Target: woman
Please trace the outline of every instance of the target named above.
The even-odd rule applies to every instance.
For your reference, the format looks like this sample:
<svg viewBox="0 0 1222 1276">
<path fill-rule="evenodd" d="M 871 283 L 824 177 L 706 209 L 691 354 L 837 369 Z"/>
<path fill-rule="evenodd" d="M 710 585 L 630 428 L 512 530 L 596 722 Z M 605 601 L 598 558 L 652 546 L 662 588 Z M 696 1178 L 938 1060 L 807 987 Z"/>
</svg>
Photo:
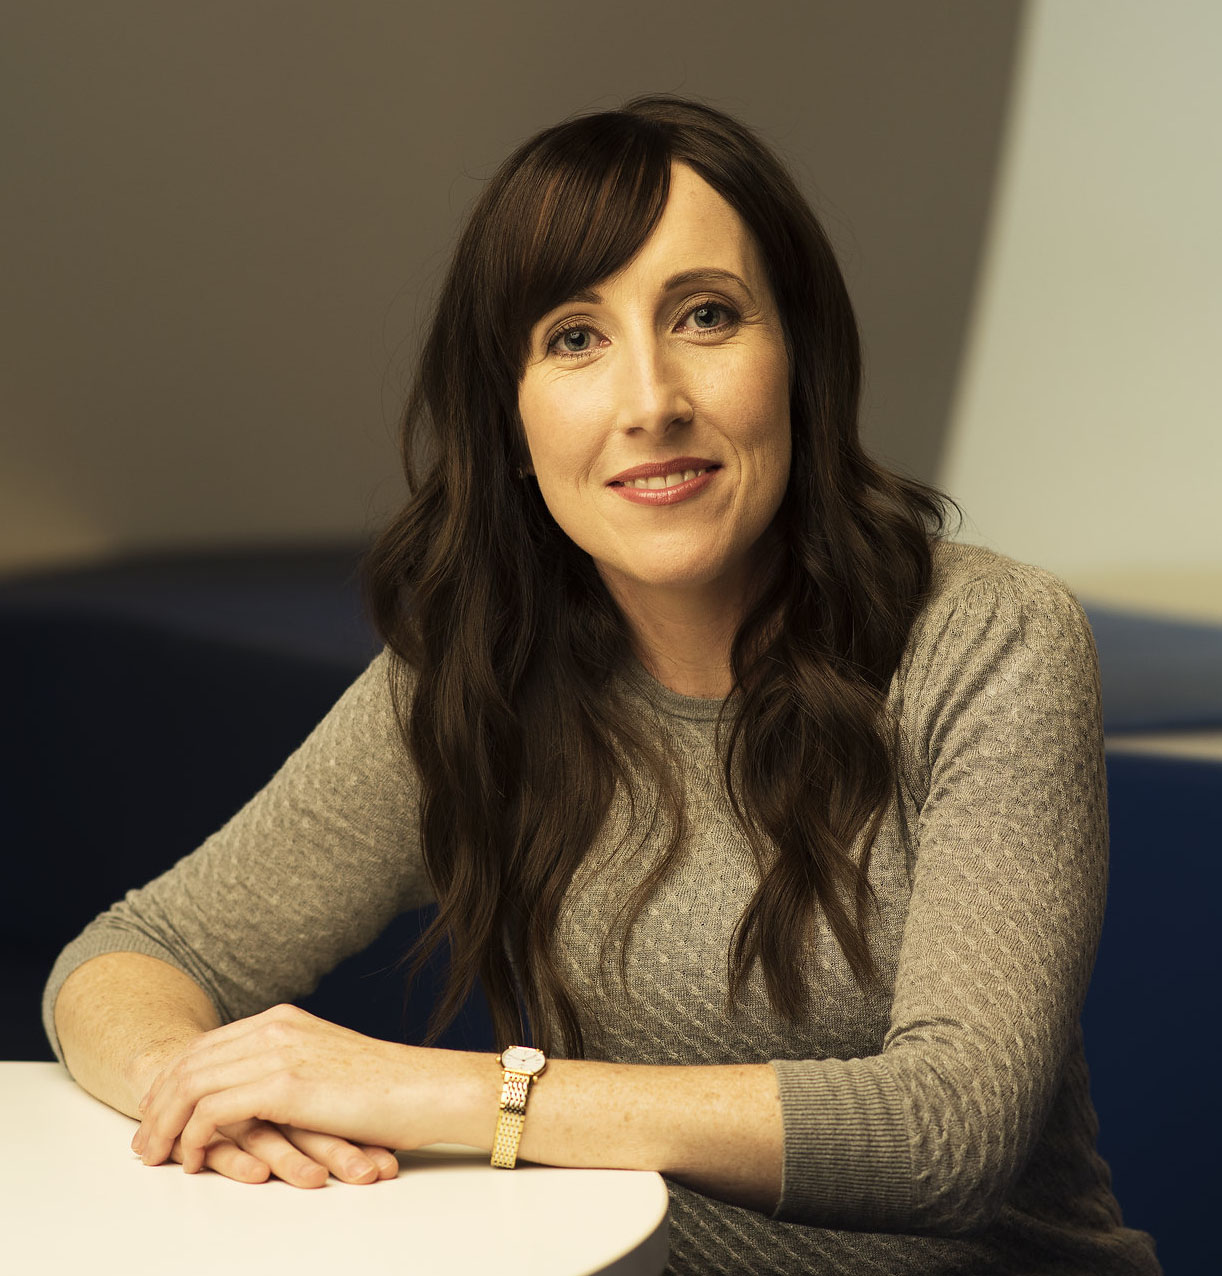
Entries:
<svg viewBox="0 0 1222 1276">
<path fill-rule="evenodd" d="M 1097 1154 L 1078 1024 L 1100 922 L 1106 867 L 1105 799 L 1093 644 L 1080 609 L 1041 571 L 942 541 L 938 495 L 876 466 L 857 443 L 859 356 L 855 321 L 827 240 L 776 158 L 735 121 L 697 104 L 652 97 L 542 133 L 508 160 L 476 207 L 447 278 L 405 422 L 410 501 L 370 557 L 371 600 L 387 648 L 262 793 L 199 851 L 93 924 L 62 956 L 47 991 L 48 1023 L 83 1086 L 142 1120 L 133 1145 L 150 1164 L 173 1158 L 244 1180 L 369 1182 L 395 1171 L 388 1151 L 443 1139 L 493 1149 L 495 1162 L 657 1168 L 671 1178 L 673 1271 L 1157 1272 L 1150 1238 L 1124 1228 Z M 374 1041 L 283 1006 L 403 909 L 432 899 L 456 957 L 442 1022 L 479 975 L 503 1045 L 523 1039 L 521 1012 L 542 1051 L 496 1057 Z M 497 1106 L 509 1075 L 527 1107 L 524 1124 Z"/>
</svg>

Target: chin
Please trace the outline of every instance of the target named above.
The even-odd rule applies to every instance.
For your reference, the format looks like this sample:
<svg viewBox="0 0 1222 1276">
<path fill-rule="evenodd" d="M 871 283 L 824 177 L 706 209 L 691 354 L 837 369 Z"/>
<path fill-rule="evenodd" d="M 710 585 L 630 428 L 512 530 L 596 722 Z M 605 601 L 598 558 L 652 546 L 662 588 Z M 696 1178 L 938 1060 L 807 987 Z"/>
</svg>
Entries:
<svg viewBox="0 0 1222 1276">
<path fill-rule="evenodd" d="M 725 568 L 722 564 L 711 565 L 706 562 L 692 563 L 668 563 L 651 570 L 642 570 L 638 564 L 632 572 L 614 572 L 615 576 L 629 587 L 640 589 L 663 589 L 671 591 L 707 590 L 721 586 L 729 592 L 735 584 L 743 579 L 744 573 Z"/>
</svg>

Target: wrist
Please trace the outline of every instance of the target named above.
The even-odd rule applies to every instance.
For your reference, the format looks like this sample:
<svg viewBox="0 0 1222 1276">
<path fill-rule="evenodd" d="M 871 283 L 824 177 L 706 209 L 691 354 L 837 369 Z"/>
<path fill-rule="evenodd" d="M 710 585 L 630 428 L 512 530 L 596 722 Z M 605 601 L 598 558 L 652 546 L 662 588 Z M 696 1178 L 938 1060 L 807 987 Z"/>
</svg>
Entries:
<svg viewBox="0 0 1222 1276">
<path fill-rule="evenodd" d="M 495 1054 L 424 1047 L 402 1046 L 408 1053 L 406 1064 L 408 1081 L 404 1088 L 412 1110 L 407 1117 L 412 1134 L 398 1146 L 413 1147 L 434 1143 L 454 1143 L 486 1150 L 491 1150 L 495 1130 L 502 1073 Z M 422 1077 L 429 1081 L 422 1102 L 419 1084 Z"/>
<path fill-rule="evenodd" d="M 495 1168 L 514 1169 L 516 1164 L 531 1091 L 546 1070 L 547 1061 L 544 1055 L 534 1047 L 512 1046 L 501 1053 L 498 1060 L 502 1073 L 502 1085 L 490 1164 Z"/>
</svg>

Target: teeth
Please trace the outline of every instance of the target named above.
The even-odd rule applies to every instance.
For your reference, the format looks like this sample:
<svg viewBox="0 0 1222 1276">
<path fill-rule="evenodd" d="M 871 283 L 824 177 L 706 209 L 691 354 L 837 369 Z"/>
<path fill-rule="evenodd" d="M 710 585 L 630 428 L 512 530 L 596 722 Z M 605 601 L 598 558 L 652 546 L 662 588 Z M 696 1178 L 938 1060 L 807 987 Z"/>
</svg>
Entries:
<svg viewBox="0 0 1222 1276">
<path fill-rule="evenodd" d="M 663 476 L 657 475 L 647 478 L 641 478 L 629 481 L 626 485 L 637 488 L 658 490 L 674 486 L 704 474 L 706 470 L 702 469 L 694 470 L 690 469 Z"/>
</svg>

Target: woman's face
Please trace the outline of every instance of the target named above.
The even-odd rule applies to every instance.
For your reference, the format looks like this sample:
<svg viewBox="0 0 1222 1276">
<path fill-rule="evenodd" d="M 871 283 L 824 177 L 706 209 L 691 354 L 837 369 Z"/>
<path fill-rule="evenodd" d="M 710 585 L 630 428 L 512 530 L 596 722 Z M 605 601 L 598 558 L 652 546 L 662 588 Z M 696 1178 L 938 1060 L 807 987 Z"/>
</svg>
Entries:
<svg viewBox="0 0 1222 1276">
<path fill-rule="evenodd" d="M 788 367 L 782 327 L 757 248 L 744 223 L 726 201 L 688 166 L 675 164 L 663 217 L 637 255 L 620 272 L 550 311 L 533 327 L 518 405 L 534 474 L 549 510 L 563 531 L 592 558 L 620 606 L 665 594 L 677 602 L 683 591 L 723 597 L 727 606 L 740 605 L 750 588 L 757 546 L 778 510 L 787 484 L 790 460 Z"/>
</svg>

